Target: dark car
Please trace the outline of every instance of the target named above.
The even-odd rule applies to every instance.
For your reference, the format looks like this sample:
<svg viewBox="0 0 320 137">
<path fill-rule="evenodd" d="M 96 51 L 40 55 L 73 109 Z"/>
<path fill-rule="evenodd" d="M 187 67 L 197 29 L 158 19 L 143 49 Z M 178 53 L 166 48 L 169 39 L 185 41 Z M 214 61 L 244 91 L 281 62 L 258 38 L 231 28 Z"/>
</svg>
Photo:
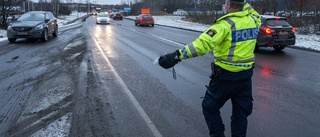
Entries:
<svg viewBox="0 0 320 137">
<path fill-rule="evenodd" d="M 296 29 L 290 25 L 284 17 L 271 16 L 267 15 L 261 15 L 261 25 L 260 30 L 258 34 L 256 46 L 256 50 L 260 47 L 272 47 L 276 50 L 283 50 L 286 46 L 295 44 L 296 37 L 295 36 Z"/>
<path fill-rule="evenodd" d="M 151 14 L 141 14 L 137 16 L 135 20 L 135 24 L 137 27 L 138 23 L 140 26 L 146 25 L 147 26 L 151 25 L 153 28 L 154 24 L 154 19 Z"/>
<path fill-rule="evenodd" d="M 114 12 L 110 12 L 112 13 L 109 13 L 109 17 L 112 18 L 113 18 L 113 17 L 115 13 Z"/>
<path fill-rule="evenodd" d="M 8 39 L 11 43 L 15 42 L 17 38 L 37 39 L 41 39 L 44 42 L 48 40 L 48 35 L 52 33 L 53 37 L 57 37 L 58 33 L 58 27 L 57 20 L 51 12 L 45 11 L 31 11 L 22 15 L 14 22 L 9 25 L 7 29 L 7 35 Z"/>
<path fill-rule="evenodd" d="M 113 20 L 123 20 L 123 17 L 121 13 L 115 13 L 113 16 Z"/>
</svg>

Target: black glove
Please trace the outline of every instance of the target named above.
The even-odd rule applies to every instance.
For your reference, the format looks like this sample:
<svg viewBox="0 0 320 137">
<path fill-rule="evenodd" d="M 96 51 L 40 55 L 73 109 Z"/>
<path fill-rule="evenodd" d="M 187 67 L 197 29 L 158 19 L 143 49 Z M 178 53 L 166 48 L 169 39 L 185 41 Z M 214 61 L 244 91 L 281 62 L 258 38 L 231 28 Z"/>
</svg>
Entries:
<svg viewBox="0 0 320 137">
<path fill-rule="evenodd" d="M 177 63 L 181 61 L 179 58 L 180 53 L 177 49 L 175 52 L 160 56 L 160 58 L 158 60 L 160 66 L 166 69 L 170 68 L 177 64 Z"/>
</svg>

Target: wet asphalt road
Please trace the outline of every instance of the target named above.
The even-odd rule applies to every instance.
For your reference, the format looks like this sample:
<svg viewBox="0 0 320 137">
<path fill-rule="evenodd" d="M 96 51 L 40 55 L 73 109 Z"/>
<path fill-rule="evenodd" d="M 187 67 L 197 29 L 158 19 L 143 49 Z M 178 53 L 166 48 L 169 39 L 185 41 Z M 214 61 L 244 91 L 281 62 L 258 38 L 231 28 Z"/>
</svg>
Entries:
<svg viewBox="0 0 320 137">
<path fill-rule="evenodd" d="M 180 62 L 175 68 L 177 75 L 177 80 L 172 79 L 172 69 L 166 70 L 152 63 L 158 56 L 175 50 L 193 41 L 201 33 L 159 26 L 151 27 L 135 26 L 131 20 L 112 21 L 110 25 L 95 25 L 95 17 L 89 17 L 86 21 L 67 28 L 60 28 L 58 38 L 51 38 L 47 43 L 21 40 L 13 44 L 2 43 L 0 47 L 0 136 L 118 136 L 137 136 L 142 137 L 159 136 L 174 137 L 182 136 L 195 137 L 208 136 L 208 131 L 201 112 L 201 103 L 205 90 L 205 85 L 209 82 L 210 64 L 213 58 L 212 54 Z M 256 54 L 256 66 L 254 70 L 253 83 L 254 107 L 253 114 L 249 116 L 248 137 L 260 136 L 265 137 L 316 137 L 320 135 L 319 127 L 320 123 L 320 97 L 319 52 L 314 52 L 287 48 L 282 52 L 276 52 L 269 48 L 261 48 Z M 226 128 L 226 135 L 230 137 L 230 125 L 231 103 L 227 102 L 221 112 Z"/>
</svg>

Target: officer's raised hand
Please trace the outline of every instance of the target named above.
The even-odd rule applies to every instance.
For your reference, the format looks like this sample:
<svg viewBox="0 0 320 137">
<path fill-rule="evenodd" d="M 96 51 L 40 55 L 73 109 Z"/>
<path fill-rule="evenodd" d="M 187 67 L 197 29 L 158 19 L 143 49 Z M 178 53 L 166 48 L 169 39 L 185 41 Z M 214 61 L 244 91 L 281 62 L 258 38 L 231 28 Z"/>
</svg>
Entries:
<svg viewBox="0 0 320 137">
<path fill-rule="evenodd" d="M 179 58 L 179 52 L 177 49 L 175 52 L 171 53 L 169 53 L 165 55 L 160 56 L 160 58 L 158 60 L 160 66 L 166 69 L 173 67 L 174 65 L 181 61 Z"/>
</svg>

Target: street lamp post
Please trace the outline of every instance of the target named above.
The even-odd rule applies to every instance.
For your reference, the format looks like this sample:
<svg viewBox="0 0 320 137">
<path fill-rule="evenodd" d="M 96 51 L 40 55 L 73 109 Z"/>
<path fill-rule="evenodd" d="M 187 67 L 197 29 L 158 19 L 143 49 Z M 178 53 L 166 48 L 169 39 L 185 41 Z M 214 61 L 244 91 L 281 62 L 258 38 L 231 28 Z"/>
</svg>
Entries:
<svg viewBox="0 0 320 137">
<path fill-rule="evenodd" d="M 261 0 L 260 5 L 261 5 L 260 8 L 260 14 L 264 14 L 261 12 L 263 12 L 262 8 L 263 6 L 262 2 L 263 4 L 263 0 Z"/>
<path fill-rule="evenodd" d="M 29 10 L 29 0 L 26 0 L 25 3 L 25 12 L 28 12 Z"/>
<path fill-rule="evenodd" d="M 23 10 L 23 12 L 26 12 L 26 5 L 25 0 L 22 4 Z"/>
<path fill-rule="evenodd" d="M 30 11 L 30 0 L 28 0 L 27 7 L 28 7 L 28 11 Z"/>
<path fill-rule="evenodd" d="M 40 3 L 40 9 L 42 12 L 42 5 L 43 1 L 39 1 Z"/>
<path fill-rule="evenodd" d="M 89 8 L 89 0 L 87 0 L 87 14 L 88 16 Z"/>
</svg>

